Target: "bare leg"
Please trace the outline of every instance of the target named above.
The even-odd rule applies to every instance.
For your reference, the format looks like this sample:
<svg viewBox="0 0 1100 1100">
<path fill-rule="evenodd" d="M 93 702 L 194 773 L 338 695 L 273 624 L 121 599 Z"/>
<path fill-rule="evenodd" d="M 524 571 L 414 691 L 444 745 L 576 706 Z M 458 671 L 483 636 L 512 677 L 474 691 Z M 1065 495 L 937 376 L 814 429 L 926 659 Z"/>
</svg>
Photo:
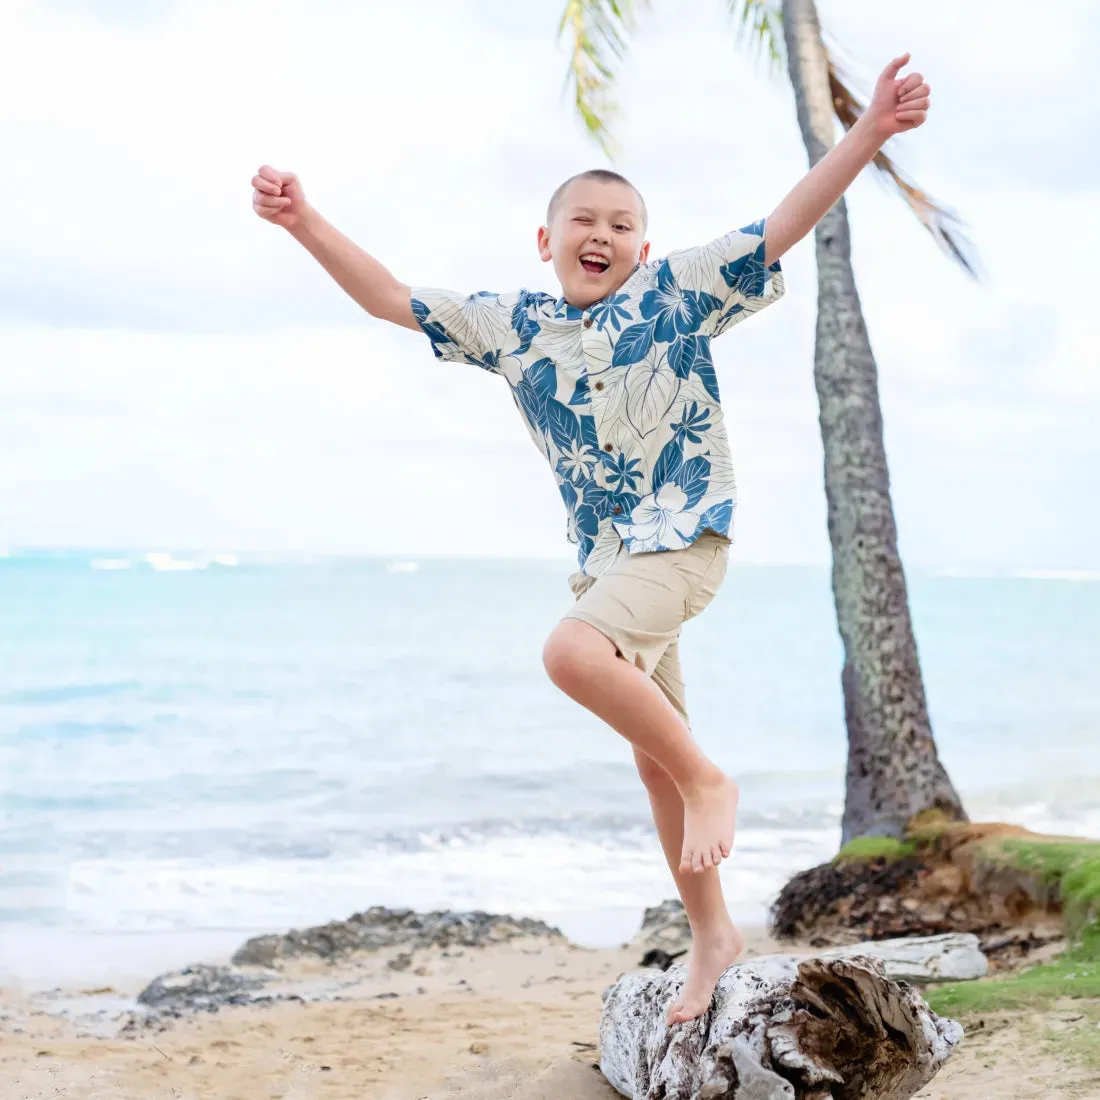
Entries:
<svg viewBox="0 0 1100 1100">
<path fill-rule="evenodd" d="M 552 681 L 568 695 L 597 715 L 656 763 L 669 776 L 683 803 L 683 838 L 678 870 L 701 872 L 718 865 L 732 849 L 738 792 L 735 784 L 701 752 L 684 721 L 659 688 L 642 671 L 618 656 L 614 644 L 595 628 L 580 620 L 565 619 L 553 630 L 544 650 L 544 663 Z"/>
<path fill-rule="evenodd" d="M 683 833 L 683 804 L 675 785 L 665 771 L 654 761 L 635 749 L 635 758 L 649 797 L 654 819 L 664 852 L 692 930 L 692 943 L 688 965 L 688 974 L 678 999 L 670 1007 L 667 1023 L 672 1024 L 692 1019 L 703 1013 L 709 1005 L 716 982 L 723 972 L 736 961 L 744 947 L 744 939 L 733 923 L 726 906 L 717 867 L 700 873 L 680 871 L 679 864 Z"/>
<path fill-rule="evenodd" d="M 692 946 L 688 961 L 688 973 L 680 995 L 669 1008 L 668 1023 L 673 1024 L 695 1018 L 708 1008 L 717 979 L 734 962 L 744 948 L 744 939 L 731 920 L 725 903 L 718 871 L 713 869 L 698 873 L 681 871 L 679 865 L 683 842 L 684 807 L 678 791 L 670 776 L 651 758 L 635 748 L 634 755 L 640 776 L 647 790 L 658 835 L 692 931 Z M 653 681 L 670 700 L 679 700 L 677 711 L 687 724 L 687 717 L 683 710 L 683 686 L 679 662 L 678 643 L 674 642 L 662 657 L 653 673 Z"/>
</svg>

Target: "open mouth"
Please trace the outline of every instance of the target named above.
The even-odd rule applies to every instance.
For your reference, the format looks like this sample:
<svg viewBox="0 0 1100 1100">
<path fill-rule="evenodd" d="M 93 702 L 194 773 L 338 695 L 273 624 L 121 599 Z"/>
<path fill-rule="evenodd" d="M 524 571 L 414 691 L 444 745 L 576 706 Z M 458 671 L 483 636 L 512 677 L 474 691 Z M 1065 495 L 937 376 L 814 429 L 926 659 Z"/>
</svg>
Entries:
<svg viewBox="0 0 1100 1100">
<path fill-rule="evenodd" d="M 585 271 L 591 274 L 598 275 L 603 273 L 610 267 L 610 261 L 605 257 L 598 254 L 589 253 L 583 254 L 580 258 L 580 262 Z"/>
</svg>

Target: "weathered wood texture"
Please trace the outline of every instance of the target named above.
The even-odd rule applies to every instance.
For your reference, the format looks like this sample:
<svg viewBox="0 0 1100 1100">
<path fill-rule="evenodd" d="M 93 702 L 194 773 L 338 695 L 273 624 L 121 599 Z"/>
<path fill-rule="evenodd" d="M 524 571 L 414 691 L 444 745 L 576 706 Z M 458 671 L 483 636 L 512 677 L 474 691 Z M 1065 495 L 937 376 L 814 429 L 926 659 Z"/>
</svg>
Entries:
<svg viewBox="0 0 1100 1100">
<path fill-rule="evenodd" d="M 888 979 L 897 982 L 903 981 L 918 984 L 927 982 L 973 980 L 985 977 L 989 971 L 989 964 L 976 935 L 968 933 L 950 933 L 936 936 L 901 938 L 871 942 L 818 952 L 815 957 L 827 959 L 849 957 L 855 954 L 866 955 L 879 959 L 883 963 Z"/>
<path fill-rule="evenodd" d="M 699 1019 L 670 1029 L 664 1019 L 685 975 L 684 967 L 628 973 L 606 992 L 600 1027 L 600 1068 L 618 1093 L 633 1100 L 908 1100 L 937 1073 L 963 1036 L 959 1023 L 938 1017 L 909 984 L 889 980 L 883 961 L 851 950 L 841 957 L 765 955 L 730 968 L 719 981 L 710 1010 Z"/>
</svg>

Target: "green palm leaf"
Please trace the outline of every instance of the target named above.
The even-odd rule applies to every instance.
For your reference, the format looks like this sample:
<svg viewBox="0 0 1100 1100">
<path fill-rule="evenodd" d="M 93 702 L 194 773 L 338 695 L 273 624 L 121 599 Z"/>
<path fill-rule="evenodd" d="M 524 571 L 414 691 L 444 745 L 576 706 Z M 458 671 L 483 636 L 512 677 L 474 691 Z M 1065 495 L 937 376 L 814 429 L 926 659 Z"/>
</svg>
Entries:
<svg viewBox="0 0 1100 1100">
<path fill-rule="evenodd" d="M 576 108 L 586 129 L 611 159 L 618 149 L 607 125 L 618 109 L 610 94 L 615 78 L 615 64 L 622 60 L 627 50 L 626 36 L 634 29 L 637 8 L 648 6 L 648 0 L 567 0 L 559 26 L 559 38 L 564 39 L 570 55 L 567 83 L 573 85 Z"/>
<path fill-rule="evenodd" d="M 784 60 L 782 22 L 778 0 L 729 0 L 730 12 L 739 23 L 738 41 L 746 45 L 750 53 L 755 51 L 757 56 L 765 56 L 771 66 L 778 69 Z"/>
</svg>

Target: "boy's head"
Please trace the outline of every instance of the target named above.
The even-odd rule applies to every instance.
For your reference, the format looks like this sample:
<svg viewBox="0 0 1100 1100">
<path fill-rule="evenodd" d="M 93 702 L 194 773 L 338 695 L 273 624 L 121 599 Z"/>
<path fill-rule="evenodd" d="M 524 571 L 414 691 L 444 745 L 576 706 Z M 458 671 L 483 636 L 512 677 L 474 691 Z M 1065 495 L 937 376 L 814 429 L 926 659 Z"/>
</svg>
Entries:
<svg viewBox="0 0 1100 1100">
<path fill-rule="evenodd" d="M 557 188 L 549 203 L 546 225 L 538 231 L 539 254 L 544 262 L 552 262 L 564 296 L 570 304 L 582 309 L 620 289 L 639 262 L 645 262 L 650 244 L 644 240 L 648 214 L 641 195 L 627 179 L 609 170 L 593 169 L 574 176 Z"/>
</svg>

